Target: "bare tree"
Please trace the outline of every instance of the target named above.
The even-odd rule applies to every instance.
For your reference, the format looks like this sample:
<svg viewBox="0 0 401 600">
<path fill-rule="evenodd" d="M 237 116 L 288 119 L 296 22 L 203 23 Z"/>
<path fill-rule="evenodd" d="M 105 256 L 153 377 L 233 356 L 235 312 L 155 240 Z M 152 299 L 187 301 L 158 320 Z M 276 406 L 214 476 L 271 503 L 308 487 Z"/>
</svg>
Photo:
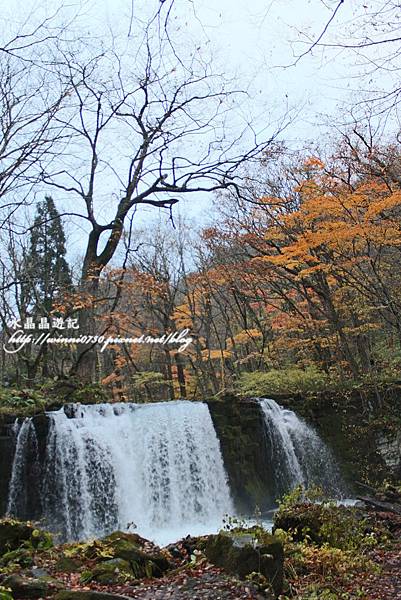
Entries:
<svg viewBox="0 0 401 600">
<path fill-rule="evenodd" d="M 400 4 L 398 0 L 371 0 L 354 4 L 339 0 L 320 0 L 327 10 L 327 17 L 322 23 L 319 30 L 313 34 L 303 31 L 296 45 L 302 44 L 302 51 L 296 53 L 292 66 L 294 66 L 308 54 L 321 52 L 323 56 L 331 56 L 334 51 L 337 60 L 343 57 L 349 60 L 353 67 L 358 66 L 360 73 L 356 76 L 363 80 L 363 92 L 356 104 L 365 108 L 366 103 L 374 106 L 376 114 L 386 114 L 388 110 L 397 106 L 401 97 L 401 87 L 399 83 L 401 37 L 400 14 Z"/>
<path fill-rule="evenodd" d="M 56 121 L 67 136 L 68 141 L 60 159 L 42 167 L 42 182 L 63 192 L 67 203 L 79 201 L 80 215 L 87 223 L 88 236 L 81 274 L 82 289 L 95 293 L 98 287 L 100 274 L 113 258 L 124 231 L 124 225 L 133 211 L 144 205 L 169 210 L 183 197 L 192 194 L 195 200 L 204 194 L 231 187 L 240 193 L 241 165 L 259 158 L 262 151 L 272 144 L 284 122 L 266 137 L 258 136 L 249 123 L 241 123 L 234 109 L 244 99 L 245 93 L 232 87 L 223 75 L 214 73 L 210 61 L 203 60 L 200 48 L 194 48 L 183 59 L 172 42 L 169 21 L 174 2 L 169 2 L 165 8 L 159 6 L 146 24 L 136 23 L 139 32 L 127 40 L 125 51 L 119 51 L 119 42 L 114 38 L 112 48 L 91 54 L 90 48 L 63 50 L 63 61 L 58 67 L 62 87 L 71 90 L 68 109 L 56 115 Z M 86 316 L 82 315 L 82 325 L 89 326 Z"/>
<path fill-rule="evenodd" d="M 23 30 L 0 44 L 0 227 L 13 222 L 17 209 L 34 201 L 37 183 L 41 182 L 42 170 L 60 149 L 60 145 L 64 140 L 65 135 L 55 117 L 64 106 L 69 96 L 69 91 L 51 67 L 52 55 L 49 44 L 60 29 L 50 31 L 51 17 L 29 31 Z"/>
</svg>

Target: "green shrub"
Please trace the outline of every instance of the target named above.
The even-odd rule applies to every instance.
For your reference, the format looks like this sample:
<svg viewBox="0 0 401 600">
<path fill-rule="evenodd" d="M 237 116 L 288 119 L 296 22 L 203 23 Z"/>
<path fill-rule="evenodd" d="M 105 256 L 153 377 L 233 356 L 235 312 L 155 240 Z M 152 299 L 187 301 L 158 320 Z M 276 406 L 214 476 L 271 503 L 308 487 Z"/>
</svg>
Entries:
<svg viewBox="0 0 401 600">
<path fill-rule="evenodd" d="M 316 366 L 309 366 L 304 369 L 293 367 L 278 370 L 274 369 L 267 372 L 262 372 L 258 371 L 251 373 L 243 373 L 240 377 L 237 383 L 237 390 L 241 395 L 250 396 L 269 396 L 269 394 L 292 394 L 312 392 L 317 392 L 328 388 L 330 384 L 330 380 L 326 373 L 322 372 Z"/>
</svg>

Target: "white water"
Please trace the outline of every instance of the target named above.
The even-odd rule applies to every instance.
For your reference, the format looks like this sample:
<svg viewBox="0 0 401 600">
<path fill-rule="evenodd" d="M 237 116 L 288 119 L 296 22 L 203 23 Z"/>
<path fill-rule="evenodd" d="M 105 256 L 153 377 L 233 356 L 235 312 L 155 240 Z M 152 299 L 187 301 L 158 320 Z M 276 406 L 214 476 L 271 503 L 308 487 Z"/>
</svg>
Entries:
<svg viewBox="0 0 401 600">
<path fill-rule="evenodd" d="M 308 487 L 314 484 L 322 486 L 326 492 L 331 492 L 335 495 L 341 495 L 343 485 L 338 468 L 332 454 L 314 429 L 300 418 L 292 411 L 283 408 L 271 399 L 258 399 L 264 416 L 267 441 L 271 456 L 275 481 L 276 491 L 279 495 L 299 484 Z"/>
<path fill-rule="evenodd" d="M 13 427 L 13 433 L 16 438 L 16 445 L 11 474 L 11 478 L 9 486 L 9 493 L 7 507 L 7 514 L 10 515 L 18 514 L 21 518 L 28 518 L 26 515 L 28 498 L 27 497 L 28 491 L 25 486 L 26 476 L 26 472 L 28 468 L 28 460 L 27 452 L 30 447 L 33 449 L 33 455 L 37 458 L 37 450 L 38 446 L 36 432 L 34 427 L 30 418 L 25 418 L 21 425 L 17 419 Z M 35 460 L 30 466 L 33 471 L 38 465 Z"/>
<path fill-rule="evenodd" d="M 47 453 L 44 471 L 42 497 L 44 513 L 49 526 L 67 539 L 86 539 L 100 536 L 117 529 L 134 531 L 162 545 L 188 534 L 208 533 L 219 529 L 224 514 L 234 512 L 217 436 L 206 404 L 182 401 L 141 405 L 126 404 L 78 406 L 73 418 L 68 418 L 63 410 L 49 414 L 51 422 L 47 443 Z"/>
</svg>

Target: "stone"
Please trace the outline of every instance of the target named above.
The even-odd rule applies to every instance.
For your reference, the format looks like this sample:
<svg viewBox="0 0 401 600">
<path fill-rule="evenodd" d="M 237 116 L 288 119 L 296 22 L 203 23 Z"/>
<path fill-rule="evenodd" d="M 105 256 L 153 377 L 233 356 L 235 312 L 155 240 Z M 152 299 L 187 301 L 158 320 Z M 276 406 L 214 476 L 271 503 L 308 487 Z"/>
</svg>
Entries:
<svg viewBox="0 0 401 600">
<path fill-rule="evenodd" d="M 142 548 L 146 541 L 136 534 L 128 534 L 121 532 L 114 532 L 114 533 L 100 540 L 112 550 L 114 557 L 128 562 L 135 578 L 149 577 L 161 577 L 171 566 L 168 560 L 162 553 L 156 551 L 152 552 L 145 551 Z"/>
<path fill-rule="evenodd" d="M 110 593 L 91 591 L 79 591 L 63 590 L 56 594 L 55 600 L 131 600 L 128 597 Z"/>
<path fill-rule="evenodd" d="M 33 565 L 34 561 L 32 557 L 32 551 L 25 548 L 19 548 L 5 553 L 0 560 L 0 566 L 6 566 L 12 563 L 17 564 L 23 567 L 28 567 Z"/>
<path fill-rule="evenodd" d="M 83 562 L 77 558 L 73 558 L 62 555 L 58 560 L 55 565 L 55 571 L 57 572 L 72 573 L 79 572 L 83 565 Z"/>
<path fill-rule="evenodd" d="M 62 584 L 50 577 L 30 578 L 17 575 L 11 575 L 5 579 L 4 584 L 5 587 L 10 588 L 14 597 L 19 600 L 28 599 L 42 598 L 51 595 L 55 589 L 59 588 Z"/>
<path fill-rule="evenodd" d="M 283 569 L 284 555 L 282 543 L 275 537 L 267 533 L 263 535 L 263 539 L 259 540 L 256 533 L 250 540 L 248 535 L 244 532 L 244 540 L 240 540 L 242 534 L 221 532 L 219 534 L 209 536 L 205 549 L 205 554 L 211 563 L 223 569 L 229 574 L 238 575 L 242 580 L 253 573 L 260 573 L 270 584 L 276 596 L 282 592 L 283 584 Z"/>
<path fill-rule="evenodd" d="M 103 561 L 97 564 L 85 578 L 85 582 L 92 581 L 102 584 L 119 584 L 124 583 L 128 580 L 133 579 L 134 575 L 129 561 L 119 558 L 109 560 Z"/>
</svg>

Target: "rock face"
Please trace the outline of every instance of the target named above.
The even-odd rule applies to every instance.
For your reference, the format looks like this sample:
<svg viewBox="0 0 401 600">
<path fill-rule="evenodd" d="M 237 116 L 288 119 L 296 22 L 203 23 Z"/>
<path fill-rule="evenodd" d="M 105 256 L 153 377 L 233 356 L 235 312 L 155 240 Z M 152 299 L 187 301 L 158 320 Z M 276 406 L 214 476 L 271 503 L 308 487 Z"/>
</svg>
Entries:
<svg viewBox="0 0 401 600">
<path fill-rule="evenodd" d="M 259 540 L 252 535 L 227 533 L 220 533 L 209 537 L 205 549 L 205 553 L 209 561 L 231 574 L 236 575 L 243 579 L 253 573 L 260 573 L 270 583 L 275 595 L 281 594 L 283 586 L 283 567 L 284 555 L 282 543 L 272 535 L 264 534 L 263 539 Z"/>
<path fill-rule="evenodd" d="M 389 470 L 393 472 L 397 478 L 401 478 L 401 430 L 392 436 L 384 435 L 379 436 L 377 447 L 378 452 L 382 458 Z"/>
<path fill-rule="evenodd" d="M 228 395 L 218 400 L 208 402 L 209 409 L 220 444 L 226 470 L 228 475 L 232 497 L 238 510 L 247 513 L 253 513 L 256 504 L 263 509 L 269 509 L 275 502 L 276 498 L 272 496 L 272 488 L 271 483 L 273 479 L 272 467 L 266 443 L 265 427 L 262 413 L 257 402 L 251 400 L 241 401 L 235 396 Z"/>
</svg>

